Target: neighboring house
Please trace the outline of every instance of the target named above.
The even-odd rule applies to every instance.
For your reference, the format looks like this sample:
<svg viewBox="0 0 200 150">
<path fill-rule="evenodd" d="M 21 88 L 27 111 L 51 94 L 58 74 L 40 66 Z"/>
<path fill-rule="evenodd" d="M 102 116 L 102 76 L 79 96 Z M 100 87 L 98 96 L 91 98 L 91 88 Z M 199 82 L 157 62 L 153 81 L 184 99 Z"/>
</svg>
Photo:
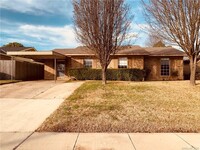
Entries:
<svg viewBox="0 0 200 150">
<path fill-rule="evenodd" d="M 23 52 L 28 51 L 37 51 L 35 48 L 31 47 L 0 47 L 0 60 L 2 60 L 6 59 L 4 60 L 8 59 L 9 61 L 10 57 L 8 55 L 7 57 L 7 52 L 16 52 L 25 51 Z"/>
<path fill-rule="evenodd" d="M 145 69 L 147 73 L 146 80 L 183 80 L 183 58 L 184 54 L 183 52 L 171 47 L 143 48 L 139 46 L 127 46 L 124 47 L 114 55 L 111 56 L 112 59 L 108 68 L 116 69 L 121 68 L 132 68 Z M 85 47 L 78 47 L 73 49 L 55 49 L 52 51 L 45 51 L 17 52 L 13 51 L 7 52 L 8 55 L 13 56 L 23 57 L 32 59 L 38 62 L 42 62 L 44 65 L 44 79 L 52 79 L 67 78 L 67 69 L 76 68 L 101 68 L 99 61 L 95 57 L 94 53 L 90 50 Z"/>
<path fill-rule="evenodd" d="M 8 52 L 9 52 L 16 51 L 14 52 L 19 51 L 38 51 L 34 48 L 32 47 L 0 47 L 0 53 L 5 54 Z"/>
<path fill-rule="evenodd" d="M 185 80 L 189 80 L 190 78 L 190 61 L 188 57 L 184 57 L 184 78 Z M 197 60 L 197 64 L 196 75 L 196 79 L 199 79 L 200 81 L 200 55 Z"/>
</svg>

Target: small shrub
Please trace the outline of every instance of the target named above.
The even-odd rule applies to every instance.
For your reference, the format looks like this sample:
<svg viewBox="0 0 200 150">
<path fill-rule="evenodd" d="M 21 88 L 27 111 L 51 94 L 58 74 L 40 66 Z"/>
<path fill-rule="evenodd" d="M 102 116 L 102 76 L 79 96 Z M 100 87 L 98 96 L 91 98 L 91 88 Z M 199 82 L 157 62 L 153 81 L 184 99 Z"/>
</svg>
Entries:
<svg viewBox="0 0 200 150">
<path fill-rule="evenodd" d="M 143 80 L 145 75 L 145 71 L 140 69 L 108 69 L 107 72 L 107 80 L 114 80 L 131 81 L 141 81 Z M 69 69 L 68 71 L 68 75 L 71 76 L 75 77 L 78 80 L 101 80 L 102 78 L 102 70 L 100 69 L 92 69 L 84 68 L 80 68 L 78 69 Z"/>
<path fill-rule="evenodd" d="M 178 75 L 178 71 L 176 70 L 177 71 L 172 71 L 171 75 L 174 77 L 177 77 Z"/>
</svg>

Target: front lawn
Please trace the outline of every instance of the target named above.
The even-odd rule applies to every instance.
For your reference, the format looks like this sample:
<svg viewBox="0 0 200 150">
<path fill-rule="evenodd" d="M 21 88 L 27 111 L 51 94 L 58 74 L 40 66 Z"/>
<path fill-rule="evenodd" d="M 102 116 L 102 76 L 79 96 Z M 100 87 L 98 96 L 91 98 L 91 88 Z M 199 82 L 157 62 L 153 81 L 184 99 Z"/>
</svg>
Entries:
<svg viewBox="0 0 200 150">
<path fill-rule="evenodd" d="M 191 87 L 188 81 L 175 81 L 167 82 L 169 81 L 157 82 L 122 82 L 110 81 L 106 86 L 102 85 L 100 81 L 88 81 L 79 88 L 67 99 L 61 105 L 40 127 L 37 131 L 74 132 L 200 132 L 200 81 L 196 82 L 199 84 L 195 87 Z"/>
</svg>

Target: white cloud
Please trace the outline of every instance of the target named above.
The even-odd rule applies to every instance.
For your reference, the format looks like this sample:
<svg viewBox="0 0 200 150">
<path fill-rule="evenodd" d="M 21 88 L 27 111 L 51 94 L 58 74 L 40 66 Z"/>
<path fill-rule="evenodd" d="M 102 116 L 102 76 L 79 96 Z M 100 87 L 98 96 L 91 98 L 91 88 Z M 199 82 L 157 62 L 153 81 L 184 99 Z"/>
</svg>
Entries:
<svg viewBox="0 0 200 150">
<path fill-rule="evenodd" d="M 71 16 L 72 14 L 72 5 L 70 0 L 60 0 L 55 2 L 54 0 L 11 0 L 13 1 L 7 0 L 0 0 L 0 8 L 3 8 L 16 11 L 19 12 L 33 14 L 37 15 L 50 14 L 62 14 L 67 16 Z"/>
<path fill-rule="evenodd" d="M 140 24 L 133 22 L 132 22 L 130 26 L 131 28 L 131 30 L 135 31 L 139 31 L 148 32 L 146 31 L 150 28 L 148 24 L 144 23 L 138 23 Z"/>
<path fill-rule="evenodd" d="M 39 41 L 46 43 L 46 42 L 53 45 L 57 45 L 59 47 L 74 47 L 79 45 L 76 40 L 75 38 L 75 34 L 74 33 L 73 28 L 71 25 L 67 25 L 63 27 L 58 27 L 44 26 L 26 25 L 21 25 L 19 28 L 19 32 L 26 36 L 34 38 L 38 40 Z"/>
<path fill-rule="evenodd" d="M 40 25 L 36 25 L 17 23 L 10 23 L 9 21 L 5 20 L 1 20 L 0 22 L 2 26 L 0 33 L 2 38 L 0 42 L 2 46 L 3 45 L 9 42 L 20 42 L 26 46 L 32 46 L 37 48 L 37 47 L 41 50 L 50 50 L 56 48 L 72 48 L 80 45 L 76 40 L 76 39 L 72 25 L 68 25 L 60 27 L 48 26 Z"/>
<path fill-rule="evenodd" d="M 130 26 L 130 33 L 134 33 L 136 35 L 136 39 L 135 37 L 132 44 L 136 45 L 145 46 L 146 41 L 148 36 L 147 30 L 149 29 L 149 25 L 144 23 L 136 24 L 138 23 L 132 22 Z"/>
<path fill-rule="evenodd" d="M 41 43 L 36 41 L 32 41 L 24 39 L 16 38 L 5 38 L 7 39 L 2 39 L 1 42 L 5 44 L 4 45 L 9 43 L 12 42 L 16 41 L 20 43 L 23 43 L 24 46 L 24 43 L 26 47 L 27 45 L 33 47 L 34 47 L 34 45 L 38 44 L 36 45 L 40 44 L 42 46 L 47 46 L 46 43 Z"/>
</svg>

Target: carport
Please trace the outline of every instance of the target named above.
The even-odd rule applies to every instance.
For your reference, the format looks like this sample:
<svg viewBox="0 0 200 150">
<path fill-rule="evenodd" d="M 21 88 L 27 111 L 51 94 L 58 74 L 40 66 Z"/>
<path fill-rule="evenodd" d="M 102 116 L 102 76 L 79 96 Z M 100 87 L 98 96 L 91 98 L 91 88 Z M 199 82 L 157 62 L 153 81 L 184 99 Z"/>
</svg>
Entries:
<svg viewBox="0 0 200 150">
<path fill-rule="evenodd" d="M 13 52 L 7 52 L 7 55 L 12 56 L 14 56 L 26 58 L 34 60 L 36 62 L 43 63 L 44 65 L 44 79 L 48 79 L 52 80 L 52 79 L 56 80 L 57 79 L 57 75 L 60 74 L 59 70 L 60 68 L 60 72 L 61 71 L 65 70 L 63 71 L 65 72 L 66 56 L 56 52 L 52 51 L 43 51 L 25 52 L 23 51 L 19 52 L 15 52 L 11 51 Z M 65 64 L 64 65 L 64 66 L 61 65 Z M 65 73 L 63 74 L 65 75 Z"/>
<path fill-rule="evenodd" d="M 42 63 L 36 62 L 30 59 L 19 57 L 8 56 L 4 54 L 0 54 L 0 79 L 3 80 L 38 80 L 43 79 L 44 75 L 44 64 Z"/>
</svg>

